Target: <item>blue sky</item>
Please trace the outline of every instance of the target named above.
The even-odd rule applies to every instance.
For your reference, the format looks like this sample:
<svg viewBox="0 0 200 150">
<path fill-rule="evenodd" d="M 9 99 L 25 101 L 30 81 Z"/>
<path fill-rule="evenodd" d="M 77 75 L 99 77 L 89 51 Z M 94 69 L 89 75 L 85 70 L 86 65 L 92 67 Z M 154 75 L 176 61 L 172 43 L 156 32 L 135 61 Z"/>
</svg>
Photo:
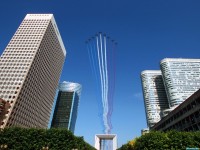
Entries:
<svg viewBox="0 0 200 150">
<path fill-rule="evenodd" d="M 166 57 L 181 58 L 199 58 L 200 42 L 200 1 L 198 0 L 113 0 L 35 0 L 1 0 L 0 5 L 0 16 L 1 20 L 0 29 L 0 52 L 2 53 L 11 38 L 27 13 L 53 13 L 66 48 L 67 50 L 67 55 L 62 74 L 61 81 L 65 80 L 82 84 L 82 90 L 75 134 L 80 136 L 84 136 L 84 139 L 92 145 L 94 145 L 94 135 L 97 133 L 102 133 L 101 118 L 98 117 L 98 106 L 95 91 L 95 83 L 92 77 L 87 50 L 86 49 L 85 40 L 89 37 L 100 31 L 107 33 L 118 42 L 116 61 L 116 87 L 114 101 L 114 109 L 112 118 L 113 130 L 111 132 L 118 135 L 118 145 L 123 144 L 137 136 L 140 136 L 141 129 L 146 127 L 146 121 L 142 94 L 142 90 L 140 76 L 140 72 L 147 69 L 159 69 L 159 61 Z"/>
</svg>

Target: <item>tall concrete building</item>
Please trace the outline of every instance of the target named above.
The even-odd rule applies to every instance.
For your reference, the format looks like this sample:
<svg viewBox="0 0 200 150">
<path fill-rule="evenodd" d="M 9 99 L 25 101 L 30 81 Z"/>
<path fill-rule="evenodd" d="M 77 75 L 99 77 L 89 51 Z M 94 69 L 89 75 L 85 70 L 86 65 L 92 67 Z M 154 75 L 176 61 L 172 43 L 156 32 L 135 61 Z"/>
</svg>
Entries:
<svg viewBox="0 0 200 150">
<path fill-rule="evenodd" d="M 43 128 L 47 128 L 48 123 L 51 110 L 59 80 L 66 54 L 66 51 L 59 32 L 56 23 L 52 14 L 27 14 L 21 24 L 5 49 L 3 53 L 0 58 L 0 98 L 4 101 L 10 104 L 7 110 L 5 115 L 2 117 L 0 127 L 1 128 L 8 126 L 35 127 Z"/>
<path fill-rule="evenodd" d="M 161 69 L 165 86 L 167 95 L 169 102 L 170 107 L 175 107 L 182 103 L 185 100 L 200 88 L 200 59 L 182 59 L 170 58 L 166 58 L 161 61 Z"/>
<path fill-rule="evenodd" d="M 161 71 L 159 70 L 146 70 L 142 72 L 141 73 L 142 84 L 143 90 L 144 100 L 146 116 L 147 120 L 147 124 L 150 128 L 156 124 L 161 119 L 162 115 L 162 111 L 169 108 L 169 106 L 167 98 L 163 81 Z"/>
<path fill-rule="evenodd" d="M 81 91 L 82 88 L 80 84 L 76 83 L 68 82 L 65 81 L 59 84 L 59 86 L 58 91 L 59 89 L 58 94 L 54 111 L 51 127 L 58 128 L 66 128 L 73 132 L 74 133 L 77 116 L 79 103 Z"/>
</svg>

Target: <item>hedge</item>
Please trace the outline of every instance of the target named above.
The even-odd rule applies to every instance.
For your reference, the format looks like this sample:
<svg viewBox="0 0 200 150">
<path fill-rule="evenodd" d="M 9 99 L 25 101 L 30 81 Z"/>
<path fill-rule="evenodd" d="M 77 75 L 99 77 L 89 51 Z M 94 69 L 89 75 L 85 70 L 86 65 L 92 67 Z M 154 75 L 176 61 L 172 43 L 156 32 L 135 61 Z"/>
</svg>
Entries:
<svg viewBox="0 0 200 150">
<path fill-rule="evenodd" d="M 9 128 L 1 129 L 0 134 L 0 146 L 5 145 L 7 146 L 7 149 L 12 150 L 40 150 L 43 148 L 47 147 L 51 150 L 70 150 L 74 149 L 83 150 L 95 150 L 95 148 L 94 148 L 84 141 L 83 137 L 77 137 L 73 135 L 73 133 L 66 129 L 55 129 L 57 128 L 49 129 L 39 129 L 33 128 L 29 129 L 16 127 L 13 127 Z"/>
<path fill-rule="evenodd" d="M 200 132 L 186 132 L 170 131 L 166 132 L 152 131 L 152 132 L 145 134 L 140 137 L 128 142 L 128 143 L 124 145 L 120 148 L 118 150 L 161 150 L 186 150 L 186 148 L 200 148 Z"/>
</svg>

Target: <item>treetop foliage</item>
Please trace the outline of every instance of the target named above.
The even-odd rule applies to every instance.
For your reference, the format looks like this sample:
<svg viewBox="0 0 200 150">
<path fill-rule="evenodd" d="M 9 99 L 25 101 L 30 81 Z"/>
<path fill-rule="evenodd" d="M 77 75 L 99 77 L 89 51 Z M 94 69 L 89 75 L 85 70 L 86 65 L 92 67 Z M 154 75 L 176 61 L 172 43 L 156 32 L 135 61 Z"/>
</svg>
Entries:
<svg viewBox="0 0 200 150">
<path fill-rule="evenodd" d="M 117 150 L 186 150 L 186 148 L 200 148 L 200 132 L 183 132 L 173 131 L 163 132 L 157 131 L 153 131 L 151 132 L 146 134 L 132 140 L 127 143 Z"/>
<path fill-rule="evenodd" d="M 96 150 L 93 147 L 84 141 L 83 137 L 77 137 L 73 135 L 73 133 L 66 129 L 55 129 L 57 128 L 49 129 L 38 129 L 34 128 L 28 129 L 16 127 L 12 127 L 10 128 L 1 129 L 0 132 L 0 146 L 4 145 L 5 146 L 6 145 L 8 150 L 40 150 L 48 147 L 49 150 L 69 150 L 73 149 L 84 150 Z"/>
</svg>

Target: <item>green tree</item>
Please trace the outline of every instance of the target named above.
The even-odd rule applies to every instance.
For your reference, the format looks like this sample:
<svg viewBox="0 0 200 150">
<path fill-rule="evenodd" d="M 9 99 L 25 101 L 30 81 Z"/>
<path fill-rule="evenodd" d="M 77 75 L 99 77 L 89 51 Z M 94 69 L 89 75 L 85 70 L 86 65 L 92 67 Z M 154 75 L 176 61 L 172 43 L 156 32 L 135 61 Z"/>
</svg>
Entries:
<svg viewBox="0 0 200 150">
<path fill-rule="evenodd" d="M 51 150 L 59 150 L 57 149 L 67 150 L 71 149 L 76 148 L 83 150 L 95 150 L 95 148 L 94 148 L 87 143 L 85 142 L 83 137 L 78 137 L 74 136 L 71 132 L 66 129 L 48 129 L 50 130 L 44 129 L 35 129 L 37 128 L 26 129 L 17 127 L 13 127 L 11 128 L 7 128 L 0 130 L 0 145 L 7 145 L 9 150 L 40 150 L 44 147 L 48 147 Z"/>
</svg>

